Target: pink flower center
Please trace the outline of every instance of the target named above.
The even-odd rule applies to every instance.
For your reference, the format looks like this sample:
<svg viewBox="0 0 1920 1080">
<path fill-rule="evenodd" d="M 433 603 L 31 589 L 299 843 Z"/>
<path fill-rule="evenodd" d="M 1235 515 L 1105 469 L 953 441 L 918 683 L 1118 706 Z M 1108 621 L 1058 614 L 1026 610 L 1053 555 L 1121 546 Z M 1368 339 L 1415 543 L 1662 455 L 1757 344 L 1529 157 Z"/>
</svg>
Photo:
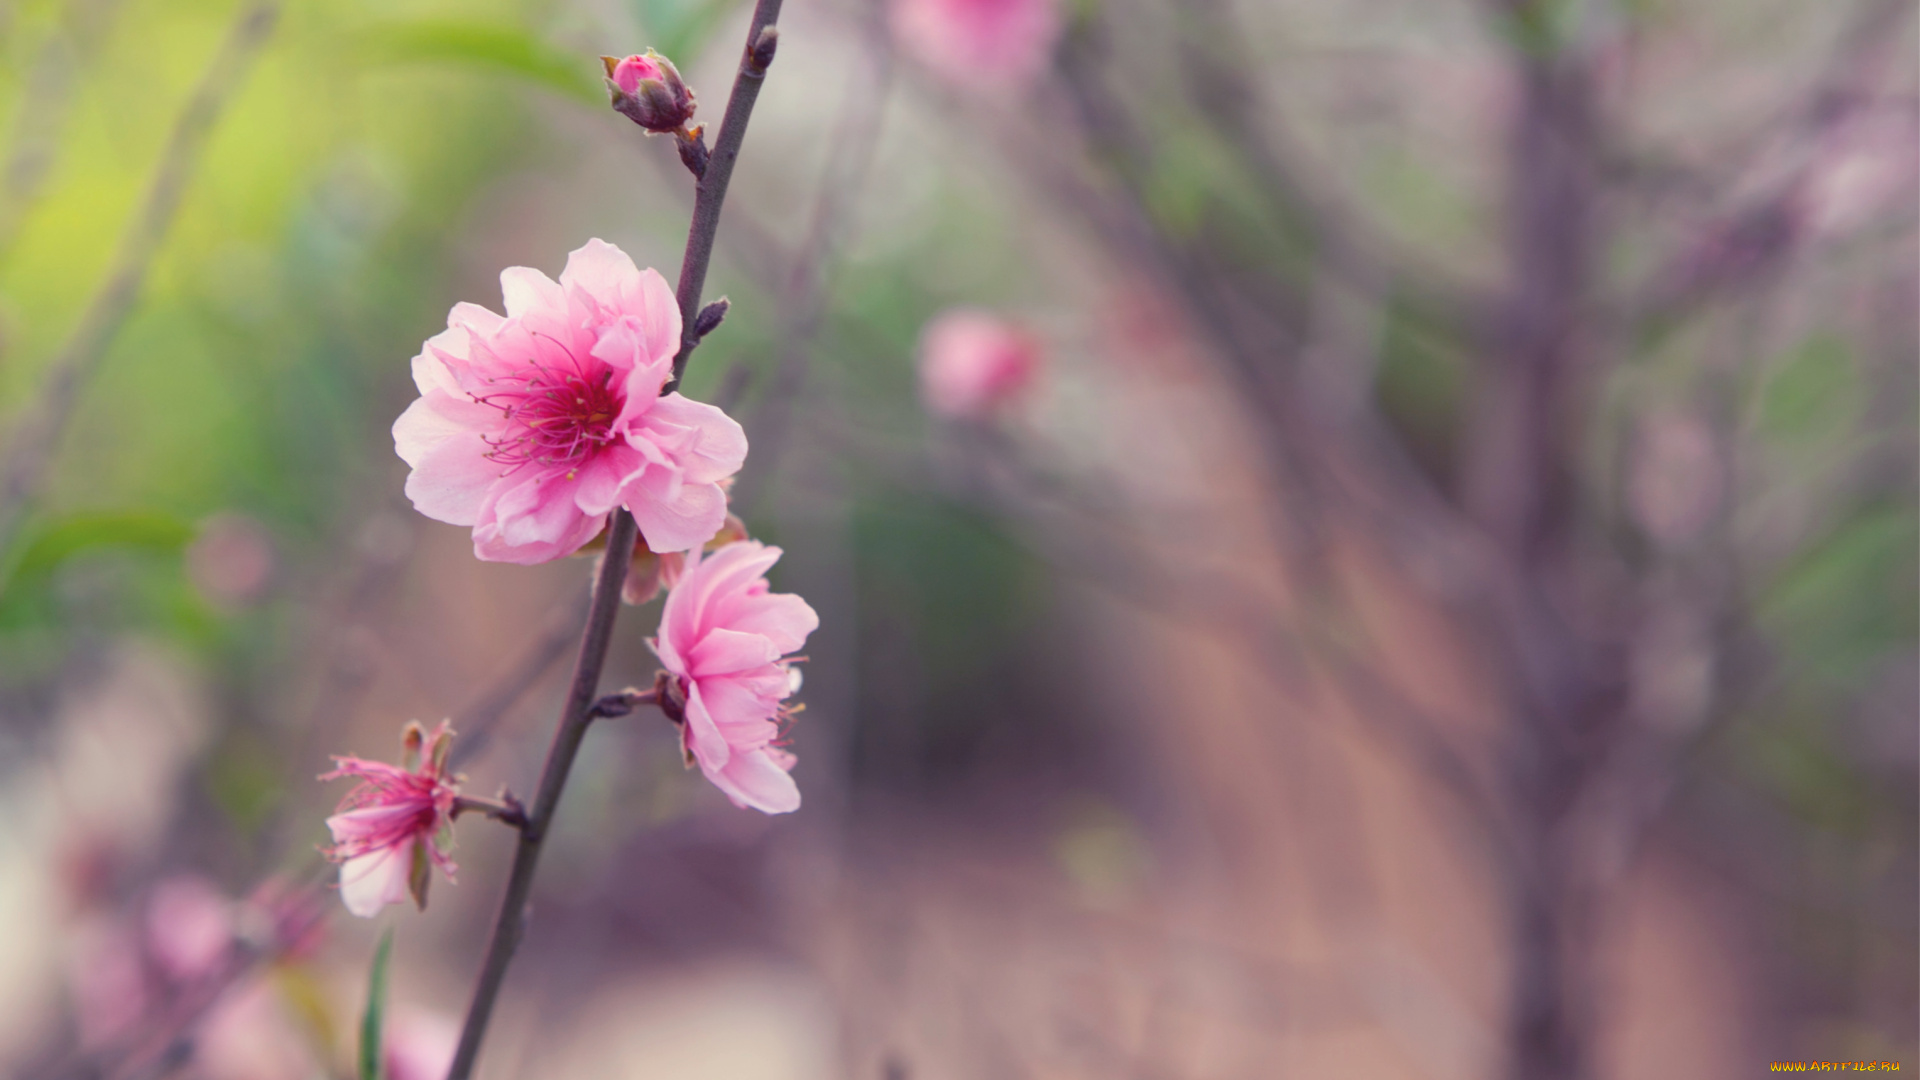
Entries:
<svg viewBox="0 0 1920 1080">
<path fill-rule="evenodd" d="M 509 422 L 503 434 L 482 437 L 491 448 L 485 456 L 513 471 L 525 465 L 576 466 L 614 438 L 612 427 L 623 406 L 622 396 L 612 388 L 614 370 L 602 364 L 584 365 L 568 350 L 568 367 L 539 367 L 491 382 L 499 388 L 484 395 L 474 395 L 475 401 L 501 410 Z"/>
</svg>

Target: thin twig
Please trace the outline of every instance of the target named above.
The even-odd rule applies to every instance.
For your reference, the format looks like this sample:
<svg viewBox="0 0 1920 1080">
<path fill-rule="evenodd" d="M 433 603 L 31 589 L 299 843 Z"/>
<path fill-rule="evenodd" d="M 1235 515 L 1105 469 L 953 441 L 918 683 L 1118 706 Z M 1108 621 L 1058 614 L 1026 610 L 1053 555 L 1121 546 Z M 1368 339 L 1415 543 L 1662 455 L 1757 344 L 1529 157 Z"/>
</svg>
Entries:
<svg viewBox="0 0 1920 1080">
<path fill-rule="evenodd" d="M 623 509 L 615 511 L 608 535 L 608 557 L 603 559 L 570 690 L 536 793 L 521 830 L 510 877 L 447 1080 L 466 1080 L 470 1077 L 510 961 L 524 933 L 535 872 L 563 788 L 588 726 L 620 605 L 620 593 L 630 560 L 613 555 L 632 550 L 638 531 L 632 515 Z"/>
<path fill-rule="evenodd" d="M 763 34 L 773 32 L 783 0 L 757 0 L 737 73 L 712 154 L 697 185 L 693 216 L 676 293 L 682 324 L 682 342 L 673 362 L 672 377 L 663 390 L 676 390 L 697 340 L 694 327 L 724 200 L 752 110 L 766 74 L 766 65 L 756 54 L 764 52 L 768 60 L 772 54 L 760 47 Z"/>
<path fill-rule="evenodd" d="M 0 167 L 0 263 L 7 259 L 22 225 L 41 194 L 59 148 L 61 134 L 70 113 L 78 73 L 96 41 L 104 35 L 121 0 L 70 0 L 62 14 L 63 25 L 55 25 L 39 50 L 24 85 L 4 165 Z"/>
<path fill-rule="evenodd" d="M 168 231 L 212 129 L 276 24 L 281 6 L 279 0 L 257 0 L 242 11 L 181 112 L 161 156 L 144 204 L 124 232 L 113 268 L 99 288 L 68 341 L 53 362 L 39 396 L 20 416 L 0 480 L 0 552 L 6 552 L 30 502 L 39 495 L 47 468 L 74 411 L 80 389 L 98 365 L 134 305 L 152 263 Z"/>
<path fill-rule="evenodd" d="M 512 827 L 524 830 L 528 824 L 526 809 L 520 801 L 509 793 L 503 791 L 500 797 L 493 799 L 474 796 L 457 796 L 450 816 L 455 819 L 466 813 L 478 813 Z"/>
<path fill-rule="evenodd" d="M 621 601 L 620 592 L 639 530 L 631 514 L 622 508 L 614 513 L 573 680 L 532 806 L 526 816 L 493 934 L 477 981 L 448 1080 L 469 1080 L 507 969 L 524 933 L 538 861 L 570 770 L 592 719 L 661 695 L 632 691 L 597 700 L 598 686 Z M 698 187 L 677 296 L 684 334 L 669 389 L 676 384 L 699 337 L 693 329 L 728 182 L 771 56 L 780 0 L 759 0 L 749 28 L 742 61 L 712 155 Z"/>
</svg>

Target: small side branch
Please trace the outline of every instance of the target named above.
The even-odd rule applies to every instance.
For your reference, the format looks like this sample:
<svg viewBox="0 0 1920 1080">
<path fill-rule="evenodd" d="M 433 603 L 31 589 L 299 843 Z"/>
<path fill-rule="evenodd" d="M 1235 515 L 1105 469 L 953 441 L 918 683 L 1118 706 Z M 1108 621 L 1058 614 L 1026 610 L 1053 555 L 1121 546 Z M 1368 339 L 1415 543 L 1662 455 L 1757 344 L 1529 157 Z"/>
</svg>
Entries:
<svg viewBox="0 0 1920 1080">
<path fill-rule="evenodd" d="M 655 688 L 644 691 L 631 688 L 601 698 L 590 707 L 587 713 L 589 719 L 618 717 L 628 715 L 641 705 L 658 703 L 661 699 L 660 685 L 657 681 Z"/>
<path fill-rule="evenodd" d="M 510 793 L 503 791 L 499 798 L 493 799 L 468 796 L 460 796 L 456 798 L 451 817 L 456 819 L 465 813 L 479 813 L 489 818 L 522 830 L 526 828 L 528 821 L 524 805 Z"/>
</svg>

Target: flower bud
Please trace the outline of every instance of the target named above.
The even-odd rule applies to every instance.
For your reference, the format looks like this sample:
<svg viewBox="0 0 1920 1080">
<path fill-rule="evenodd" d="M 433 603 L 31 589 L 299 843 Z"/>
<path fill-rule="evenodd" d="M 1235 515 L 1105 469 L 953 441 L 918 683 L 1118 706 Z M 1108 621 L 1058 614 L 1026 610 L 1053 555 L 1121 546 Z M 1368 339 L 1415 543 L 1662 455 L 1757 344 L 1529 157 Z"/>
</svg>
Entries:
<svg viewBox="0 0 1920 1080">
<path fill-rule="evenodd" d="M 650 48 L 644 55 L 635 55 L 620 59 L 603 56 L 612 106 L 651 133 L 670 133 L 682 130 L 694 114 L 696 106 L 694 95 L 671 62 Z"/>
</svg>

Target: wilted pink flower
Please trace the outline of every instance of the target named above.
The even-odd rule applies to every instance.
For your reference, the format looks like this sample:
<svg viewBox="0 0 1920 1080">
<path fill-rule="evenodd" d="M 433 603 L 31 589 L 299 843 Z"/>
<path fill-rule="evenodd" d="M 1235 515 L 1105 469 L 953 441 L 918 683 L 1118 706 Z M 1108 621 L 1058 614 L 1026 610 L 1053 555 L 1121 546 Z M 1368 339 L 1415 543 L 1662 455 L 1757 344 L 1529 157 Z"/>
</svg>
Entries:
<svg viewBox="0 0 1920 1080">
<path fill-rule="evenodd" d="M 444 1080 L 452 1064 L 459 1040 L 460 1024 L 452 1018 L 438 1013 L 397 1011 L 387 1029 L 384 1054 L 386 1080 Z"/>
<path fill-rule="evenodd" d="M 386 904 L 402 901 L 411 893 L 423 909 L 431 866 L 438 866 L 452 881 L 456 867 L 442 848 L 440 833 L 450 822 L 458 790 L 446 775 L 446 759 L 453 733 L 445 720 L 426 738 L 417 723 L 407 725 L 405 767 L 350 757 L 335 757 L 338 768 L 321 776 L 321 781 L 352 776 L 362 782 L 346 796 L 326 822 L 335 843 L 323 851 L 341 865 L 340 892 L 346 908 L 356 916 L 373 917 Z"/>
<path fill-rule="evenodd" d="M 943 415 L 959 418 L 980 418 L 1017 400 L 1033 383 L 1040 360 L 1039 345 L 1031 335 L 985 311 L 955 308 L 935 318 L 923 329 L 920 347 L 921 394 L 928 408 Z"/>
<path fill-rule="evenodd" d="M 695 551 L 664 605 L 658 636 L 650 643 L 672 678 L 683 707 L 682 741 L 687 756 L 737 805 L 775 814 L 799 808 L 800 794 L 789 773 L 795 757 L 776 744 L 787 709 L 781 703 L 799 687 L 798 672 L 789 666 L 790 656 L 818 625 L 818 615 L 797 595 L 771 593 L 764 574 L 782 554 L 780 549 L 749 540 L 728 544 L 705 558 Z"/>
<path fill-rule="evenodd" d="M 702 544 L 722 526 L 727 504 L 718 482 L 738 470 L 747 452 L 744 430 L 718 408 L 671 393 L 661 397 L 682 332 L 675 297 L 655 270 L 640 271 L 620 249 L 596 239 L 572 253 L 558 284 L 532 268 L 512 267 L 501 273 L 507 316 L 464 302 L 451 310 L 448 330 L 428 340 L 412 367 L 421 395 L 394 424 L 395 449 L 413 469 L 405 488 L 417 511 L 438 520 L 473 527 L 475 554 L 483 560 L 536 564 L 570 554 L 597 535 L 614 508 L 625 505 L 658 550 L 682 550 Z"/>
<path fill-rule="evenodd" d="M 152 954 L 166 975 L 177 982 L 190 983 L 211 972 L 226 958 L 234 942 L 234 905 L 215 885 L 198 875 L 181 875 L 162 882 L 154 890 L 147 907 L 147 937 Z"/>
<path fill-rule="evenodd" d="M 1031 81 L 1045 67 L 1061 25 L 1054 0 L 891 0 L 890 25 L 900 47 L 948 83 L 964 89 L 983 89 L 989 92 L 1016 90 Z"/>
</svg>

